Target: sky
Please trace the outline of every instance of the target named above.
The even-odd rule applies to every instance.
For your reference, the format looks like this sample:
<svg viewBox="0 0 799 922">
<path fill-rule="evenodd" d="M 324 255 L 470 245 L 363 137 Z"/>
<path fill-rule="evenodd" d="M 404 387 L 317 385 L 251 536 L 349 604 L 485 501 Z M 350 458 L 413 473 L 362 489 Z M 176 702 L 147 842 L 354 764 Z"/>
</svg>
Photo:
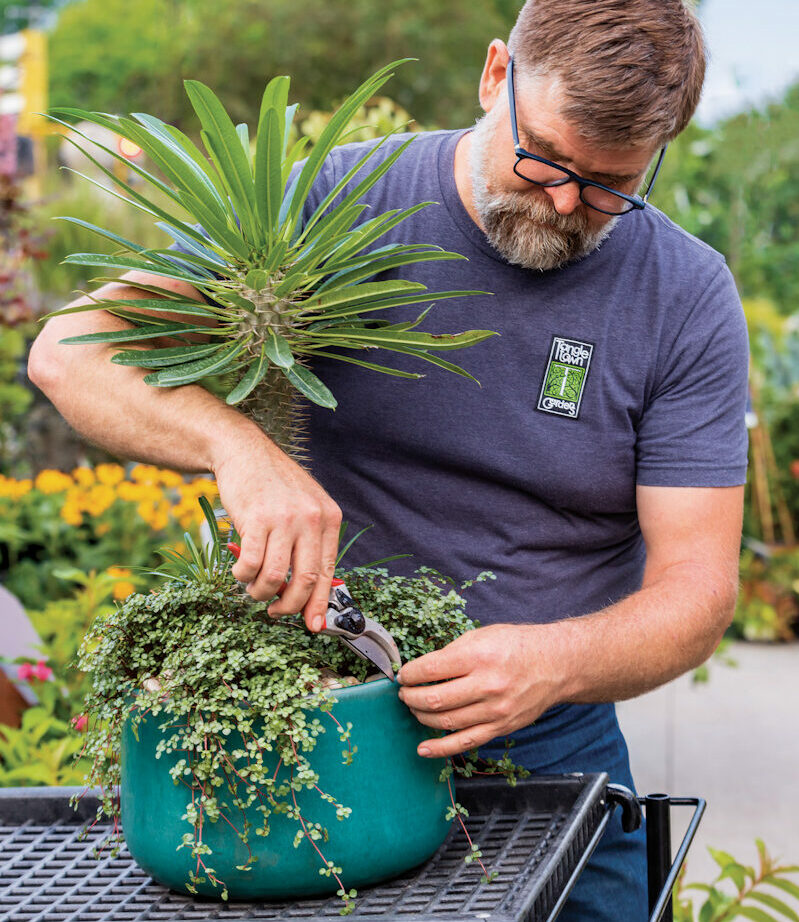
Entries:
<svg viewBox="0 0 799 922">
<path fill-rule="evenodd" d="M 704 0 L 700 13 L 711 55 L 711 62 L 697 116 L 700 123 L 709 126 L 719 119 L 753 105 L 759 105 L 779 95 L 789 84 L 799 79 L 799 56 L 796 38 L 799 34 L 799 0 Z"/>
</svg>

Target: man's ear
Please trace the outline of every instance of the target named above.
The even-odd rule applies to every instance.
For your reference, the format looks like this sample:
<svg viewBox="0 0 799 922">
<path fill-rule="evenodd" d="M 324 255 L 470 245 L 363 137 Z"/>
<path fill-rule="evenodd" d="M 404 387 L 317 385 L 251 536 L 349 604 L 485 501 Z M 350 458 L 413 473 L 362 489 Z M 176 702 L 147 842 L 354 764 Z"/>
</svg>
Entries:
<svg viewBox="0 0 799 922">
<path fill-rule="evenodd" d="M 506 70 L 509 59 L 509 52 L 505 43 L 498 39 L 494 39 L 489 46 L 486 59 L 479 86 L 479 102 L 485 112 L 489 112 L 499 99 L 503 98 L 505 90 Z"/>
</svg>

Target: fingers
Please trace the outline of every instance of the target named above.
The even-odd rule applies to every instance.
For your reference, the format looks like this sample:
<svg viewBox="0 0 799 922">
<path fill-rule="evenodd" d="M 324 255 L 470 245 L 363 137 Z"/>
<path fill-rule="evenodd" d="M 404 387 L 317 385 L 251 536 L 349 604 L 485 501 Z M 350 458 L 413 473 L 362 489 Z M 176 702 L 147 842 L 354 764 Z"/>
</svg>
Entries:
<svg viewBox="0 0 799 922">
<path fill-rule="evenodd" d="M 437 682 L 459 676 L 466 675 L 474 665 L 468 658 L 463 643 L 458 642 L 465 640 L 469 635 L 463 635 L 444 648 L 425 654 L 403 665 L 397 678 L 402 686 L 416 686 L 432 682 Z"/>
<path fill-rule="evenodd" d="M 507 732 L 496 725 L 490 724 L 478 724 L 442 737 L 432 738 L 424 741 L 417 747 L 417 751 L 420 756 L 431 758 L 444 758 L 469 751 L 485 745 L 495 738 Z"/>
<path fill-rule="evenodd" d="M 270 615 L 276 617 L 301 611 L 313 592 L 320 578 L 321 548 L 321 537 L 317 530 L 309 530 L 295 537 L 293 549 L 286 547 L 286 552 L 292 554 L 290 560 L 292 568 L 290 581 L 279 599 L 271 604 L 268 611 Z M 272 541 L 271 536 L 266 556 L 269 557 Z M 286 560 L 281 556 L 278 560 Z"/>
<path fill-rule="evenodd" d="M 397 695 L 414 712 L 428 712 L 432 714 L 464 708 L 485 700 L 487 696 L 471 677 L 464 677 L 437 684 L 414 687 L 401 687 Z"/>
<path fill-rule="evenodd" d="M 278 531 L 272 531 L 268 536 L 265 553 L 261 551 L 262 559 L 259 571 L 246 587 L 249 594 L 254 598 L 261 601 L 271 600 L 281 588 L 286 579 L 291 561 L 292 547 L 291 537 Z M 275 616 L 285 612 L 274 612 Z M 245 550 L 243 544 L 242 557 Z"/>
<path fill-rule="evenodd" d="M 321 544 L 321 572 L 314 588 L 303 610 L 304 618 L 309 630 L 318 631 L 324 628 L 332 579 L 335 573 L 335 566 L 338 549 L 338 537 L 339 531 L 338 524 L 330 523 L 322 535 Z"/>
</svg>

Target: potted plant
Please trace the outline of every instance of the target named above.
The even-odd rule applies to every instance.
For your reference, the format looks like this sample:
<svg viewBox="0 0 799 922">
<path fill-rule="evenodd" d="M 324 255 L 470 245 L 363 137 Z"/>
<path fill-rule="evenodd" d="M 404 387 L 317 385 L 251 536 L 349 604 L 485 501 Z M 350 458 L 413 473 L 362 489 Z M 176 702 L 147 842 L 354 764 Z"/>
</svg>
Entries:
<svg viewBox="0 0 799 922">
<path fill-rule="evenodd" d="M 369 675 L 373 668 L 335 638 L 306 632 L 300 615 L 275 621 L 266 615 L 267 603 L 254 601 L 237 584 L 210 505 L 202 499 L 215 536 L 209 548 L 197 548 L 188 536 L 189 556 L 169 555 L 173 568 L 160 590 L 129 596 L 112 614 L 96 622 L 85 638 L 79 665 L 90 677 L 86 751 L 94 765 L 87 781 L 104 789 L 103 810 L 113 818 L 117 840 L 121 818 L 129 851 L 149 874 L 170 887 L 224 897 L 277 898 L 335 892 L 351 907 L 355 889 L 398 874 L 431 856 L 446 836 L 451 820 L 462 813 L 449 782 L 453 769 L 469 775 L 476 766 L 476 752 L 455 763 L 420 758 L 415 748 L 429 733 L 400 702 L 391 679 Z M 390 576 L 385 569 L 371 565 L 346 571 L 348 587 L 362 608 L 392 632 L 404 661 L 438 648 L 476 625 L 465 616 L 463 599 L 437 572 L 421 567 L 413 577 Z M 515 780 L 517 770 L 507 758 L 484 765 Z M 466 859 L 480 860 L 475 847 Z"/>
<path fill-rule="evenodd" d="M 463 821 L 450 784 L 454 764 L 420 759 L 415 747 L 428 733 L 402 705 L 390 678 L 369 681 L 364 664 L 335 639 L 307 634 L 300 619 L 266 619 L 266 603 L 255 602 L 237 587 L 214 513 L 206 501 L 210 546 L 198 549 L 187 535 L 189 556 L 167 555 L 175 568 L 162 587 L 149 595 L 133 595 L 88 633 L 79 665 L 93 678 L 87 748 L 94 765 L 88 781 L 104 788 L 103 811 L 123 823 L 132 855 L 159 881 L 207 894 L 274 897 L 336 891 L 350 910 L 356 886 L 372 883 L 419 863 L 437 849 L 454 817 Z M 128 165 L 201 226 L 204 234 L 106 170 L 130 203 L 149 213 L 186 252 L 145 248 L 93 225 L 85 225 L 118 245 L 117 254 L 72 254 L 67 262 L 120 269 L 138 269 L 190 283 L 213 302 L 205 306 L 157 286 L 142 286 L 159 297 L 132 301 L 93 298 L 70 312 L 104 308 L 130 322 L 130 329 L 71 337 L 65 343 L 103 342 L 123 346 L 111 361 L 150 369 L 144 380 L 155 387 L 181 386 L 222 375 L 227 403 L 240 405 L 285 451 L 302 460 L 298 436 L 304 399 L 334 409 L 336 399 L 308 366 L 315 356 L 331 357 L 403 378 L 420 376 L 354 356 L 377 347 L 411 355 L 470 378 L 468 372 L 433 353 L 475 345 L 493 334 L 481 329 L 439 336 L 417 331 L 429 307 L 413 322 L 391 323 L 374 317 L 387 308 L 476 293 L 463 291 L 429 292 L 420 283 L 374 276 L 419 261 L 462 258 L 428 244 L 377 246 L 383 234 L 429 203 L 363 220 L 359 197 L 388 171 L 413 138 L 369 172 L 373 147 L 303 221 L 306 201 L 325 157 L 343 137 L 352 116 L 390 77 L 391 64 L 367 80 L 334 114 L 303 164 L 304 142 L 286 145 L 295 106 L 288 106 L 288 77 L 272 79 L 263 95 L 254 148 L 246 125 L 234 125 L 212 91 L 196 80 L 184 83 L 200 122 L 208 160 L 181 131 L 149 115 L 116 116 L 59 108 L 50 115 L 93 121 L 140 145 L 170 183 L 134 164 Z M 392 632 L 406 660 L 446 644 L 473 625 L 463 613 L 463 599 L 433 572 L 420 569 L 413 578 L 391 577 L 377 565 L 347 572 L 348 586 L 359 606 Z M 143 351 L 124 346 L 167 337 L 179 343 Z M 490 767 L 516 777 L 508 756 Z M 474 770 L 475 753 L 456 767 L 467 774 Z M 159 311 L 182 315 L 185 321 L 159 319 Z M 474 846 L 466 860 L 481 860 Z M 186 339 L 203 332 L 202 343 Z"/>
</svg>

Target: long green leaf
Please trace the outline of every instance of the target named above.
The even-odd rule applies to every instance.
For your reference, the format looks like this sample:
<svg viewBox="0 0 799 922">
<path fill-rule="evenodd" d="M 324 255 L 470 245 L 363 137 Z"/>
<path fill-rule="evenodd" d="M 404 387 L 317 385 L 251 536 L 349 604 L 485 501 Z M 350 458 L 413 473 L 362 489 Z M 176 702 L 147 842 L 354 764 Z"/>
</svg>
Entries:
<svg viewBox="0 0 799 922">
<path fill-rule="evenodd" d="M 66 221 L 85 228 L 135 253 L 140 252 L 145 248 L 110 231 L 78 218 L 70 216 L 54 216 L 52 220 L 59 220 Z"/>
<path fill-rule="evenodd" d="M 145 376 L 145 383 L 155 386 L 178 386 L 194 382 L 203 378 L 219 373 L 229 366 L 234 358 L 246 347 L 248 339 L 238 342 L 221 346 L 214 355 L 207 356 L 197 361 L 178 365 L 173 368 L 164 369 Z"/>
<path fill-rule="evenodd" d="M 346 356 L 321 350 L 313 350 L 313 355 L 325 357 L 352 364 L 393 376 L 411 379 L 419 379 L 425 376 L 419 373 L 408 372 L 386 366 L 357 359 L 351 356 Z"/>
<path fill-rule="evenodd" d="M 283 188 L 281 170 L 282 162 L 282 143 L 280 118 L 275 108 L 269 108 L 262 115 L 259 125 L 256 145 L 255 162 L 255 199 L 261 223 L 268 233 L 269 243 L 273 241 L 277 233 L 278 217 L 282 200 Z"/>
<path fill-rule="evenodd" d="M 209 154 L 218 161 L 216 165 L 221 178 L 229 190 L 244 233 L 251 244 L 258 245 L 264 242 L 258 232 L 253 181 L 249 158 L 245 155 L 232 121 L 220 101 L 209 87 L 197 80 L 185 80 L 184 85 L 192 105 L 200 120 L 210 145 Z"/>
<path fill-rule="evenodd" d="M 291 348 L 285 339 L 279 334 L 270 328 L 269 332 L 269 336 L 264 343 L 264 348 L 267 356 L 275 365 L 285 370 L 291 368 L 294 363 L 294 358 Z"/>
<path fill-rule="evenodd" d="M 294 365 L 293 367 L 282 369 L 284 374 L 295 387 L 310 400 L 320 406 L 331 409 L 335 409 L 338 403 L 326 385 L 304 366 Z"/>
<path fill-rule="evenodd" d="M 350 307 L 326 311 L 320 319 L 329 319 L 346 318 L 377 311 L 397 306 L 405 306 L 418 303 L 430 303 L 452 298 L 470 295 L 489 294 L 485 292 L 466 290 L 460 290 L 443 292 L 424 292 L 417 295 L 410 294 L 381 300 L 372 304 L 356 304 Z M 297 334 L 301 335 L 305 331 L 297 330 Z"/>
<path fill-rule="evenodd" d="M 390 351 L 398 352 L 415 356 L 434 365 L 443 369 L 474 381 L 479 385 L 479 381 L 472 375 L 463 368 L 440 357 L 441 356 L 432 355 L 422 350 L 393 345 L 389 347 Z"/>
<path fill-rule="evenodd" d="M 309 311 L 322 311 L 326 313 L 329 308 L 344 305 L 352 306 L 360 303 L 373 302 L 397 295 L 426 291 L 426 287 L 423 283 L 400 279 L 389 279 L 381 281 L 365 283 L 331 291 L 318 296 L 312 296 L 302 305 Z"/>
<path fill-rule="evenodd" d="M 132 198 L 120 195 L 91 177 L 76 170 L 66 169 L 85 179 L 102 190 L 148 214 L 163 218 L 200 242 L 206 239 L 191 226 L 184 223 L 155 204 L 110 170 L 100 163 L 83 147 L 67 135 L 65 139 L 79 150 L 103 173 L 116 185 L 124 189 Z M 204 228 L 226 247 L 229 253 L 244 258 L 249 251 L 241 237 L 229 230 L 226 223 L 219 220 L 218 214 L 206 208 L 197 200 L 194 204 L 192 213 L 201 223 Z M 186 207 L 184 200 L 169 186 L 109 148 L 97 142 L 98 146 L 136 171 L 182 208 Z M 87 119 L 117 132 L 121 130 L 119 125 L 107 118 L 93 118 L 98 113 L 84 113 Z M 52 116 L 48 116 L 51 120 L 63 125 L 71 131 L 77 131 L 72 125 Z M 80 132 L 76 132 L 88 140 L 93 140 Z M 81 110 L 65 110 L 69 112 L 81 112 Z"/>
<path fill-rule="evenodd" d="M 69 337 L 58 341 L 62 344 L 115 343 L 122 342 L 133 342 L 143 339 L 180 335 L 197 332 L 214 332 L 214 328 L 210 328 L 206 326 L 192 326 L 176 323 L 137 327 L 132 329 L 99 332 Z"/>
<path fill-rule="evenodd" d="M 404 142 L 384 160 L 381 164 L 371 171 L 347 194 L 338 207 L 345 207 L 361 200 L 364 196 L 391 168 L 405 151 L 415 138 L 411 137 Z M 313 237 L 314 231 L 311 223 L 310 233 Z M 329 200 L 326 198 L 325 203 Z"/>
<path fill-rule="evenodd" d="M 159 120 L 155 120 L 162 129 L 165 141 L 170 138 L 186 156 L 196 164 L 207 177 L 215 190 L 225 211 L 229 203 L 225 202 L 224 190 L 209 162 L 196 145 L 182 132 L 175 126 Z"/>
<path fill-rule="evenodd" d="M 783 901 L 775 897 L 760 891 L 751 891 L 747 896 L 748 899 L 752 899 L 761 902 L 795 922 L 799 922 L 799 915 Z"/>
<path fill-rule="evenodd" d="M 110 307 L 117 305 L 127 308 L 156 311 L 168 314 L 185 314 L 191 317 L 207 317 L 212 320 L 218 320 L 220 311 L 202 306 L 199 301 L 171 301 L 164 303 L 164 298 L 121 298 L 117 300 L 109 298 L 104 298 L 96 303 L 105 307 Z"/>
<path fill-rule="evenodd" d="M 335 274 L 315 290 L 320 294 L 329 290 L 343 288 L 362 280 L 370 278 L 378 274 L 401 266 L 430 261 L 467 260 L 467 258 L 459 254 L 438 250 L 418 251 L 381 259 L 377 259 L 358 268 Z"/>
<path fill-rule="evenodd" d="M 363 83 L 354 93 L 350 95 L 331 118 L 313 148 L 300 174 L 299 182 L 294 192 L 285 231 L 289 237 L 293 233 L 300 216 L 309 191 L 325 159 L 337 142 L 356 111 L 390 79 L 392 69 L 411 59 L 403 59 L 391 63 L 380 69 Z"/>
<path fill-rule="evenodd" d="M 195 285 L 202 280 L 176 268 L 169 263 L 157 261 L 147 262 L 140 259 L 121 257 L 105 254 L 78 253 L 68 255 L 62 262 L 79 265 L 106 267 L 142 271 L 187 282 Z"/>
<path fill-rule="evenodd" d="M 229 405 L 238 404 L 246 398 L 262 380 L 268 370 L 269 362 L 264 345 L 262 345 L 259 355 L 252 363 L 247 371 L 234 388 L 228 394 L 225 402 Z"/>
<path fill-rule="evenodd" d="M 128 366 L 155 368 L 165 367 L 199 359 L 215 352 L 219 347 L 219 343 L 213 343 L 155 349 L 126 350 L 116 353 L 111 359 L 112 363 Z"/>
<path fill-rule="evenodd" d="M 137 124 L 132 119 L 120 118 L 123 133 L 127 135 L 145 151 L 175 186 L 204 204 L 206 208 L 217 214 L 220 219 L 224 218 L 228 210 L 227 205 L 207 171 L 198 165 L 163 127 L 163 123 L 153 117 L 143 113 L 134 113 L 133 117 L 144 124 Z"/>
<path fill-rule="evenodd" d="M 471 330 L 456 334 L 435 334 L 413 331 L 404 331 L 388 328 L 373 330 L 353 331 L 349 333 L 336 333 L 327 331 L 320 331 L 313 334 L 315 338 L 333 341 L 343 338 L 356 342 L 379 347 L 389 347 L 393 345 L 407 346 L 418 349 L 434 349 L 438 351 L 454 350 L 469 347 L 498 334 L 487 330 Z"/>
</svg>

